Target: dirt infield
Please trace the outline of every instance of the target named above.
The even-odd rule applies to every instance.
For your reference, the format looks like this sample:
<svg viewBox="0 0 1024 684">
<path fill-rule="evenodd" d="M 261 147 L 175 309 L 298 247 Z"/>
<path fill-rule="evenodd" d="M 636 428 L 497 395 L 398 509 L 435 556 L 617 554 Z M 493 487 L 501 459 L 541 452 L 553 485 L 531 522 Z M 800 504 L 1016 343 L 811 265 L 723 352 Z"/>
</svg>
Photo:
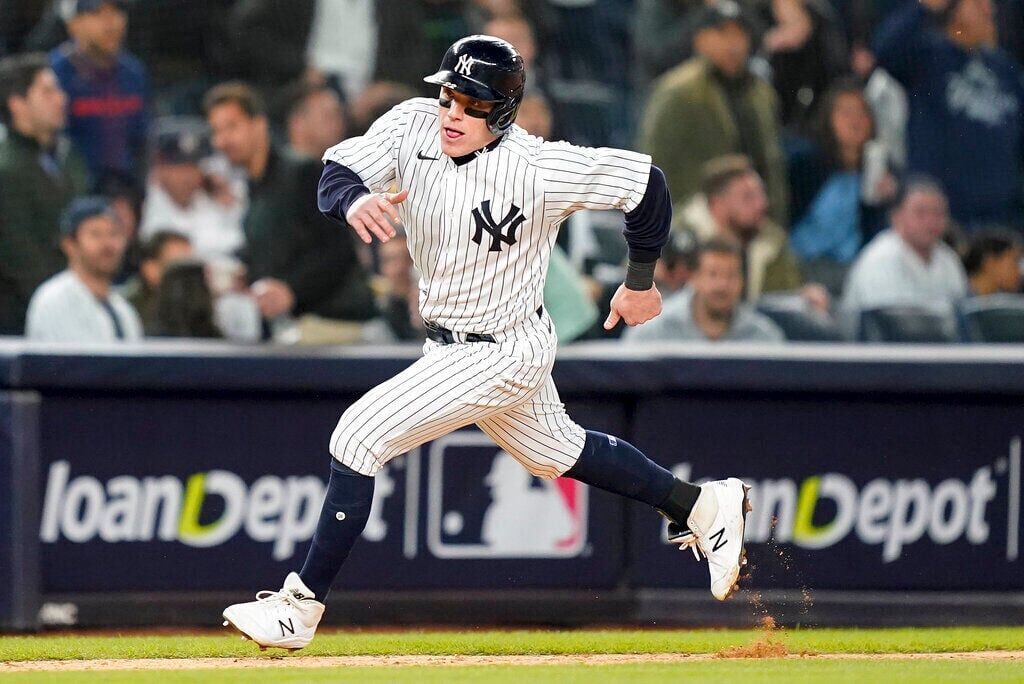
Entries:
<svg viewBox="0 0 1024 684">
<path fill-rule="evenodd" d="M 723 652 L 702 654 L 614 654 L 523 656 L 434 656 L 426 655 L 404 656 L 268 656 L 243 658 L 58 660 L 7 662 L 0 664 L 0 673 L 25 672 L 167 670 L 216 670 L 225 669 L 383 667 L 440 666 L 455 667 L 501 665 L 529 666 L 544 665 L 600 665 L 637 663 L 654 664 L 696 662 L 735 657 Z M 774 658 L 824 660 L 934 660 L 939 661 L 996 660 L 1000 661 L 1017 660 L 1024 662 L 1024 651 L 979 651 L 958 653 L 864 654 L 808 654 L 769 656 Z"/>
</svg>

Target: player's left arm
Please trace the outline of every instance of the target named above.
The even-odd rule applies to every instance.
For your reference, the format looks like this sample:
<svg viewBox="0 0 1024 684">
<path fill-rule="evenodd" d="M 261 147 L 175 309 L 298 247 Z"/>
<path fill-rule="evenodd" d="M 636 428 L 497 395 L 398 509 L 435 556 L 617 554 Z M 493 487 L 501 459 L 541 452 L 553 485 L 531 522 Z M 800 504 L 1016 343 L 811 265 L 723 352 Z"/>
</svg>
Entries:
<svg viewBox="0 0 1024 684">
<path fill-rule="evenodd" d="M 661 297 L 653 281 L 655 263 L 668 240 L 671 221 L 671 199 L 664 173 L 652 163 L 651 156 L 621 149 L 580 147 L 563 142 L 543 143 L 536 162 L 545 179 L 545 210 L 562 219 L 581 209 L 604 210 L 618 209 L 625 213 L 624 235 L 629 248 L 626 280 L 613 297 L 610 314 L 604 325 L 610 330 L 622 319 L 629 325 L 639 325 L 657 316 L 661 310 Z"/>
<path fill-rule="evenodd" d="M 669 239 L 672 213 L 672 203 L 664 173 L 652 163 L 642 201 L 631 211 L 626 212 L 624 234 L 628 246 L 627 271 L 625 281 L 617 290 L 611 301 L 609 315 L 604 324 L 605 329 L 610 330 L 622 319 L 629 326 L 639 325 L 658 316 L 661 311 L 661 296 L 654 282 L 654 269 L 662 249 Z"/>
</svg>

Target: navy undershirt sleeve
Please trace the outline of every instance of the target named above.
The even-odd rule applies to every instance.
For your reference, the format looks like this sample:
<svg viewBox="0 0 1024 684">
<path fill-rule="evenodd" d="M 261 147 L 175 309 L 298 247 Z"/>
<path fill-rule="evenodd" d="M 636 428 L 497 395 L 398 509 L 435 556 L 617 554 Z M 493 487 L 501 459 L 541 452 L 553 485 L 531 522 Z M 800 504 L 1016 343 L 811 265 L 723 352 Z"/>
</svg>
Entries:
<svg viewBox="0 0 1024 684">
<path fill-rule="evenodd" d="M 317 202 L 319 210 L 325 215 L 330 218 L 343 223 L 349 208 L 355 201 L 371 191 L 357 174 L 349 168 L 335 162 L 327 162 L 322 173 L 318 188 Z"/>
<path fill-rule="evenodd" d="M 623 232 L 629 249 L 629 260 L 638 263 L 652 263 L 659 258 L 663 247 L 668 242 L 672 215 L 672 201 L 664 174 L 661 169 L 652 164 L 644 197 L 634 210 L 625 214 L 625 227 Z"/>
</svg>

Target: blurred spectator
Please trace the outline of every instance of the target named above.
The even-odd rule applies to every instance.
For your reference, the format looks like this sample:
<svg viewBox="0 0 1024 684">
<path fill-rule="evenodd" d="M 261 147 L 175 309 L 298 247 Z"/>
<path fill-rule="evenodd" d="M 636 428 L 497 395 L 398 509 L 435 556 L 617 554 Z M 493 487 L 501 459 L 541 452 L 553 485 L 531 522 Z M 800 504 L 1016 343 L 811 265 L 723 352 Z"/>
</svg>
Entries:
<svg viewBox="0 0 1024 684">
<path fill-rule="evenodd" d="M 137 272 L 141 247 L 138 233 L 139 221 L 141 216 L 144 190 L 136 180 L 132 177 L 116 173 L 109 173 L 98 186 L 96 194 L 102 196 L 108 201 L 124 232 L 127 245 L 122 263 L 121 271 L 115 279 L 115 284 L 122 284 Z"/>
<path fill-rule="evenodd" d="M 698 267 L 686 288 L 666 299 L 660 316 L 640 326 L 629 328 L 622 338 L 628 342 L 707 341 L 781 342 L 786 339 L 781 330 L 769 319 L 741 302 L 743 287 L 743 253 L 739 245 L 727 239 L 715 238 L 702 245 L 698 258 Z"/>
<path fill-rule="evenodd" d="M 363 135 L 371 124 L 396 105 L 416 96 L 416 91 L 407 86 L 400 83 L 385 81 L 379 81 L 371 84 L 355 99 L 350 108 L 352 127 L 351 136 Z M 436 92 L 432 95 L 436 97 Z"/>
<path fill-rule="evenodd" d="M 292 151 L 304 156 L 319 160 L 327 149 L 345 138 L 347 125 L 344 108 L 336 92 L 325 85 L 299 81 L 291 85 L 286 91 L 285 100 L 284 122 L 288 143 Z"/>
<path fill-rule="evenodd" d="M 206 278 L 205 265 L 200 261 L 185 259 L 170 263 L 162 278 L 156 295 L 154 328 L 157 336 L 169 337 L 218 338 L 223 337 L 214 322 L 214 308 L 213 297 Z"/>
<path fill-rule="evenodd" d="M 680 290 L 687 284 L 697 267 L 697 258 L 699 254 L 699 244 L 697 238 L 691 230 L 685 228 L 673 232 L 669 241 L 662 250 L 662 254 L 656 265 L 654 277 L 657 287 L 663 296 L 668 296 Z"/>
<path fill-rule="evenodd" d="M 829 0 L 771 0 L 770 5 L 773 26 L 764 34 L 761 46 L 769 58 L 772 74 L 771 80 L 779 96 L 782 123 L 792 134 L 807 134 L 812 113 L 820 97 L 834 79 L 847 71 L 849 61 L 845 37 L 840 30 L 836 13 Z"/>
<path fill-rule="evenodd" d="M 822 99 L 815 127 L 815 144 L 794 156 L 790 164 L 791 206 L 794 223 L 790 239 L 793 249 L 803 262 L 805 276 L 827 285 L 834 294 L 840 291 L 848 267 L 856 256 L 862 244 L 884 228 L 884 213 L 880 206 L 892 198 L 897 188 L 895 179 L 889 171 L 884 148 L 872 141 L 874 130 L 872 117 L 860 85 L 854 79 L 840 79 Z"/>
<path fill-rule="evenodd" d="M 232 163 L 244 171 L 249 179 L 249 206 L 244 222 L 248 276 L 263 315 L 268 321 L 290 315 L 315 314 L 323 318 L 362 321 L 374 316 L 373 297 L 357 257 L 351 231 L 343 230 L 318 212 L 316 194 L 322 167 L 318 160 L 299 158 L 273 145 L 262 101 L 252 88 L 237 82 L 218 85 L 207 94 L 204 107 L 212 132 L 213 145 Z"/>
<path fill-rule="evenodd" d="M 213 174 L 205 173 L 201 164 L 211 153 L 206 125 L 200 118 L 163 118 L 155 122 L 150 140 L 150 171 L 139 236 L 145 241 L 161 229 L 170 228 L 187 236 L 196 254 L 203 258 L 213 258 L 236 255 L 244 245 L 245 240 L 242 228 L 242 203 L 231 190 L 227 181 Z"/>
<path fill-rule="evenodd" d="M 945 194 L 935 180 L 919 176 L 909 178 L 894 205 L 891 215 L 891 228 L 879 234 L 864 249 L 853 265 L 845 286 L 842 307 L 851 320 L 855 320 L 860 311 L 880 307 L 905 305 L 932 309 L 941 314 L 952 314 L 953 308 L 967 294 L 967 281 L 963 266 L 955 252 L 941 240 L 948 226 L 948 207 Z"/>
<path fill-rule="evenodd" d="M 124 231 L 105 198 L 93 196 L 76 199 L 68 208 L 61 220 L 62 246 L 68 261 L 68 269 L 54 276 L 42 284 L 32 296 L 27 313 L 26 337 L 37 341 L 83 343 L 98 342 L 137 341 L 143 337 L 142 323 L 135 309 L 111 287 L 114 277 L 118 273 L 126 244 Z"/>
<path fill-rule="evenodd" d="M 51 53 L 52 66 L 68 97 L 68 132 L 85 157 L 95 184 L 100 184 L 109 173 L 136 176 L 142 170 L 146 130 L 146 71 L 142 63 L 122 48 L 127 28 L 127 17 L 123 0 L 68 0 L 64 16 L 71 39 Z"/>
<path fill-rule="evenodd" d="M 948 190 L 951 215 L 967 228 L 994 223 L 1020 225 L 1021 189 L 1024 182 L 1024 87 L 1019 66 L 1003 50 L 994 46 L 996 39 L 992 0 L 922 0 L 920 4 L 914 0 L 892 16 L 878 31 L 876 42 L 877 61 L 907 88 L 910 105 L 907 139 L 909 171 L 933 175 Z M 928 25 L 930 19 L 938 22 L 940 30 L 932 30 Z"/>
<path fill-rule="evenodd" d="M 1019 235 L 1005 230 L 988 229 L 981 231 L 972 238 L 963 260 L 969 283 L 969 291 L 972 296 L 984 296 L 1001 293 L 1016 293 L 1020 291 L 1021 275 L 1022 242 Z"/>
<path fill-rule="evenodd" d="M 702 9 L 694 44 L 698 56 L 669 71 L 656 82 L 641 123 L 639 148 L 652 155 L 654 163 L 664 170 L 675 202 L 684 202 L 700 189 L 700 169 L 705 162 L 722 155 L 737 153 L 748 156 L 767 186 L 772 214 L 777 221 L 785 223 L 788 208 L 785 162 L 779 141 L 778 100 L 771 86 L 751 73 L 748 66 L 751 39 L 748 19 L 733 0 L 721 0 Z"/>
<path fill-rule="evenodd" d="M 24 331 L 26 309 L 33 292 L 42 282 L 62 269 L 65 262 L 59 248 L 59 228 L 61 213 L 70 201 L 87 190 L 87 173 L 84 162 L 67 139 L 58 135 L 64 125 L 66 99 L 44 53 L 36 53 L 10 57 L 0 61 L 0 112 L 7 127 L 7 138 L 0 143 L 0 335 L 21 335 Z"/>
<path fill-rule="evenodd" d="M 164 274 L 170 264 L 193 255 L 192 245 L 186 235 L 172 230 L 158 230 L 143 242 L 140 252 L 140 262 L 138 274 L 126 283 L 122 291 L 123 295 L 139 314 L 146 335 L 157 335 L 157 293 Z"/>
<path fill-rule="evenodd" d="M 786 232 L 767 216 L 767 198 L 763 182 L 746 157 L 738 155 L 726 155 L 705 164 L 702 192 L 694 197 L 676 216 L 673 231 L 690 228 L 702 243 L 716 236 L 737 242 L 743 250 L 747 301 L 753 301 L 766 292 L 798 289 L 803 282 L 797 260 L 789 245 Z"/>
</svg>

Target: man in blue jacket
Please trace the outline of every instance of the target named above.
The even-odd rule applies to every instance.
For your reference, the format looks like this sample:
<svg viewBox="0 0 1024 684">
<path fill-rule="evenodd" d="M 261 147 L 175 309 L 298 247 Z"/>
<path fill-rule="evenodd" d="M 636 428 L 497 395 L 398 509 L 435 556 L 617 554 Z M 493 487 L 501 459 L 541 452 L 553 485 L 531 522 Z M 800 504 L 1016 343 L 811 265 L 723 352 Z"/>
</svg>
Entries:
<svg viewBox="0 0 1024 684">
<path fill-rule="evenodd" d="M 992 223 L 1012 224 L 1023 228 L 1021 216 L 1024 157 L 1024 71 L 1006 52 L 997 47 L 993 0 L 913 0 L 892 15 L 876 34 L 877 62 L 903 84 L 908 93 L 910 109 L 907 133 L 909 171 L 935 176 L 948 191 L 951 215 L 968 229 Z"/>
<path fill-rule="evenodd" d="M 136 176 L 141 172 L 146 132 L 146 70 L 141 62 L 122 48 L 127 28 L 127 15 L 122 0 L 75 0 L 68 4 L 65 16 L 70 40 L 51 52 L 52 67 L 68 97 L 68 133 L 85 158 L 94 183 L 99 184 L 107 175 Z"/>
</svg>

